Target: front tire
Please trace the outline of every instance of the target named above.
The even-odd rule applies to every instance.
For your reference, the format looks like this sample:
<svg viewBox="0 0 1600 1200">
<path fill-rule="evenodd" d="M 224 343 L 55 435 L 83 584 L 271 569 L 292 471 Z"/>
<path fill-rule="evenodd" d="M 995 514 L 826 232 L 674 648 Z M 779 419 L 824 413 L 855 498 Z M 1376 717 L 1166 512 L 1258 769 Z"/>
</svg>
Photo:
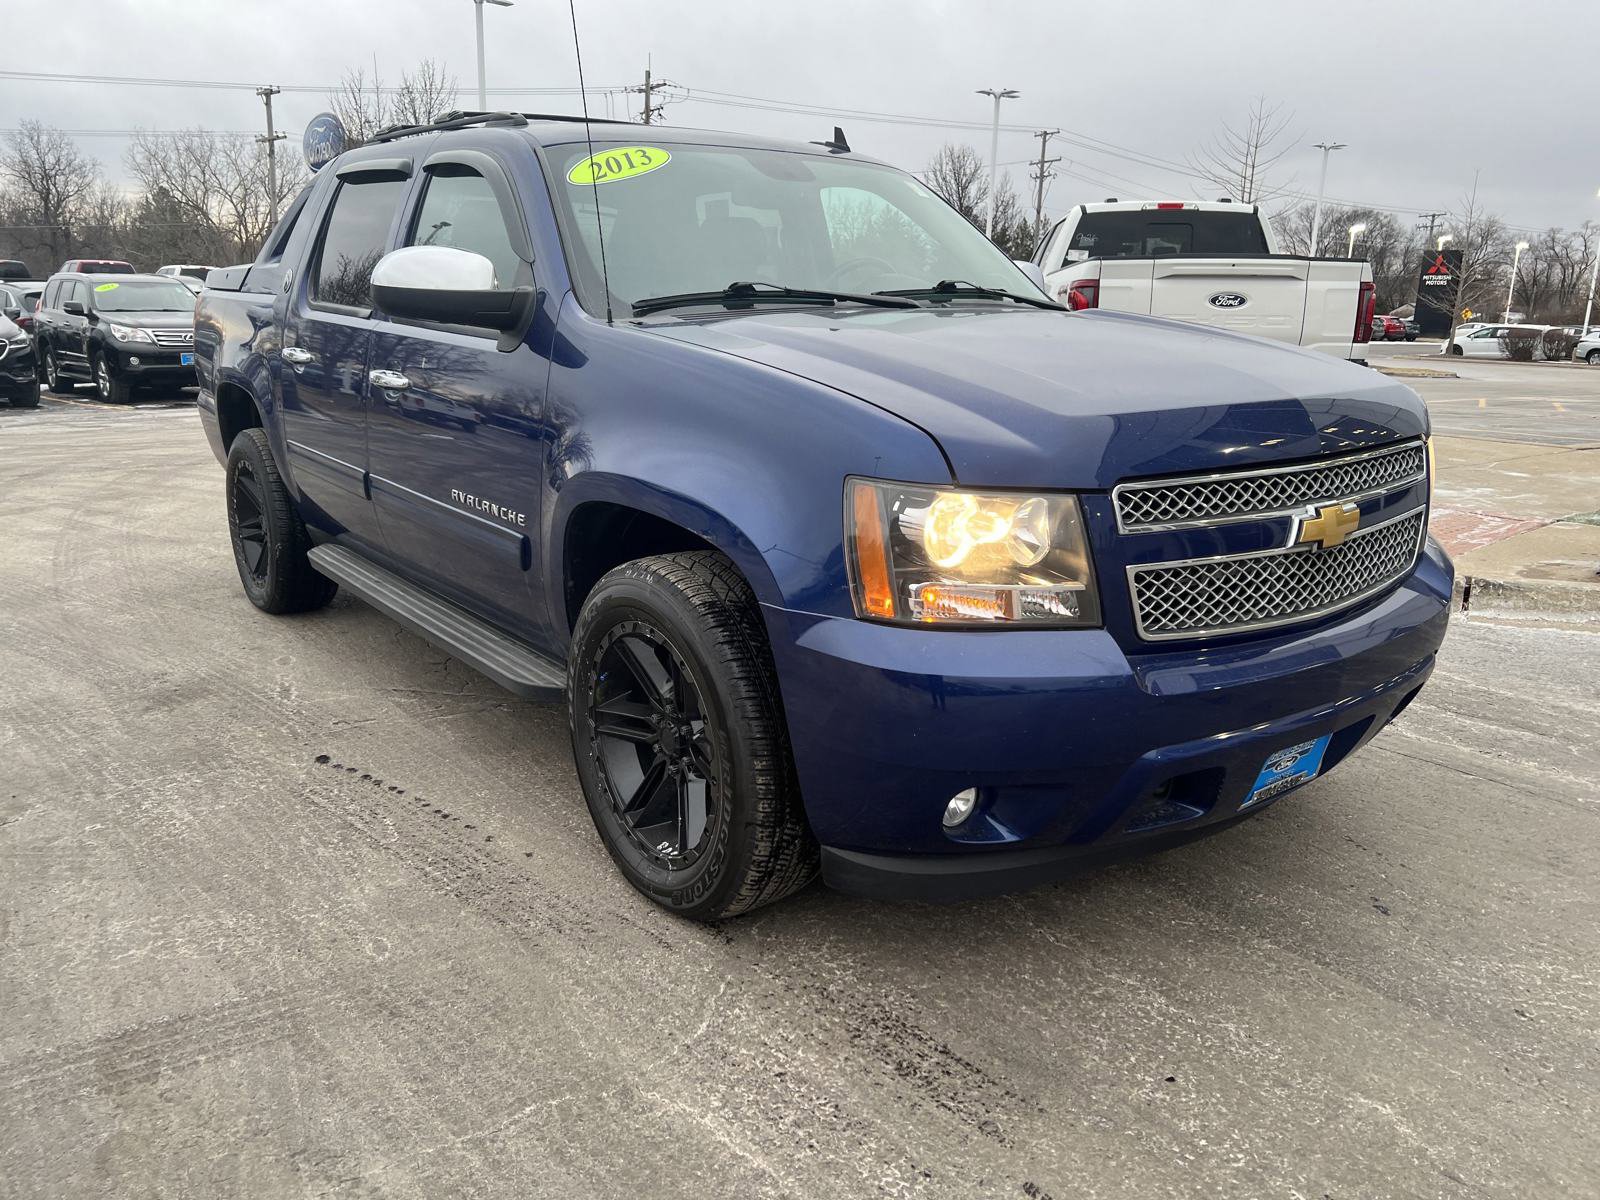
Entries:
<svg viewBox="0 0 1600 1200">
<path fill-rule="evenodd" d="M 1600 366 L 1600 349 L 1589 351 L 1586 357 L 1587 363 L 1591 366 Z"/>
<path fill-rule="evenodd" d="M 1448 353 L 1453 356 L 1464 356 L 1464 349 L 1458 345 L 1453 345 L 1449 348 Z"/>
<path fill-rule="evenodd" d="M 94 358 L 93 372 L 97 393 L 102 401 L 120 405 L 132 403 L 133 387 L 126 381 L 116 377 L 112 372 L 107 358 L 103 353 Z"/>
<path fill-rule="evenodd" d="M 301 612 L 323 607 L 333 598 L 338 585 L 313 569 L 307 557 L 311 541 L 278 472 L 264 431 L 258 427 L 243 429 L 232 442 L 226 468 L 227 505 L 230 534 L 240 578 L 249 599 L 260 610 L 274 614 Z"/>
<path fill-rule="evenodd" d="M 17 394 L 9 398 L 9 403 L 13 408 L 37 408 L 40 404 L 40 394 L 36 384 L 32 391 Z"/>
<path fill-rule="evenodd" d="M 661 555 L 624 564 L 602 578 L 584 603 L 573 637 L 568 692 L 569 717 L 578 775 L 594 822 L 611 856 L 631 884 L 653 901 L 691 919 L 712 920 L 733 916 L 781 899 L 805 886 L 818 872 L 818 848 L 803 815 L 771 653 L 756 598 L 731 562 L 713 551 Z"/>
</svg>

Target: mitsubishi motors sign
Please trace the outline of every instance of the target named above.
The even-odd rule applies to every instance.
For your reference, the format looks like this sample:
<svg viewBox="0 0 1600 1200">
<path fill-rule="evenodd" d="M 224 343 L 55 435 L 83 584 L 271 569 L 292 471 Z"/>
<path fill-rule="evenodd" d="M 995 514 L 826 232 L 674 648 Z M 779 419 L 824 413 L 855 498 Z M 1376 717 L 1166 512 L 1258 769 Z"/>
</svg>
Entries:
<svg viewBox="0 0 1600 1200">
<path fill-rule="evenodd" d="M 1421 336 L 1444 337 L 1448 335 L 1458 295 L 1461 260 L 1460 250 L 1448 249 L 1425 256 L 1419 276 L 1415 314 Z"/>
</svg>

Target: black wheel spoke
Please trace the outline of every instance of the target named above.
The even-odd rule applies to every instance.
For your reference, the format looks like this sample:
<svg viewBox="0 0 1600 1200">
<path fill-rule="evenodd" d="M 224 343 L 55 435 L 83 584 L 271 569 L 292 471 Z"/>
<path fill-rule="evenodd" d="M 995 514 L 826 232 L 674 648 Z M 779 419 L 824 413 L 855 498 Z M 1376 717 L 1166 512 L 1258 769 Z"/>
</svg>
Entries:
<svg viewBox="0 0 1600 1200">
<path fill-rule="evenodd" d="M 593 698 L 588 709 L 590 733 L 598 764 L 622 828 L 653 858 L 675 867 L 692 862 L 707 833 L 716 778 L 713 732 L 705 718 L 703 700 L 682 656 L 662 634 L 640 621 L 621 624 L 596 652 Z"/>
<path fill-rule="evenodd" d="M 615 699 L 595 707 L 594 731 L 598 736 L 618 738 L 625 741 L 643 744 L 655 743 L 658 735 L 650 720 L 651 709 L 648 705 L 624 699 Z"/>
<path fill-rule="evenodd" d="M 653 707 L 660 709 L 666 705 L 667 671 L 652 648 L 638 638 L 624 637 L 615 643 L 615 648 L 623 664 L 633 676 L 637 686 Z"/>
</svg>

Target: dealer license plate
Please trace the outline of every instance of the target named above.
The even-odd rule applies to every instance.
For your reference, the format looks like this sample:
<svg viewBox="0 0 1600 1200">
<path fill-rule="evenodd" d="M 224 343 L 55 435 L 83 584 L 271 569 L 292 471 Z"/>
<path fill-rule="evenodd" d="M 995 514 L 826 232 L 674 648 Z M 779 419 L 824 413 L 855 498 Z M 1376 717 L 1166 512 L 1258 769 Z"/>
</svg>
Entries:
<svg viewBox="0 0 1600 1200">
<path fill-rule="evenodd" d="M 1322 767 L 1324 757 L 1332 735 L 1328 734 L 1314 740 L 1291 746 L 1275 752 L 1266 760 L 1241 808 L 1248 808 L 1279 796 L 1307 782 L 1317 776 Z"/>
</svg>

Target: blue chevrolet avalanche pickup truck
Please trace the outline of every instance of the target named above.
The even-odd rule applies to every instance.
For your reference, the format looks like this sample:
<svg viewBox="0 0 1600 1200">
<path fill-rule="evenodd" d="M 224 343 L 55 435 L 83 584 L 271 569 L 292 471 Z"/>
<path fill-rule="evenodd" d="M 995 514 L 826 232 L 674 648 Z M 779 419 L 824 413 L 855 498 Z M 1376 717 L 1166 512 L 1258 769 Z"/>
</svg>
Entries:
<svg viewBox="0 0 1600 1200">
<path fill-rule="evenodd" d="M 917 179 L 830 142 L 796 145 L 737 135 L 505 114 L 460 114 L 425 127 L 389 131 L 322 169 L 249 266 L 213 272 L 197 309 L 196 345 L 204 429 L 221 462 L 236 566 L 250 601 L 271 614 L 312 610 L 343 587 L 516 693 L 567 703 L 578 777 L 600 837 L 630 884 L 680 914 L 712 920 L 779 899 L 815 877 L 859 894 L 944 900 L 1006 891 L 1222 829 L 1338 764 L 1402 711 L 1428 679 L 1446 626 L 1453 567 L 1427 533 L 1431 480 L 1427 412 L 1412 390 L 1365 369 L 1279 344 L 1145 317 L 1064 309 Z"/>
</svg>

